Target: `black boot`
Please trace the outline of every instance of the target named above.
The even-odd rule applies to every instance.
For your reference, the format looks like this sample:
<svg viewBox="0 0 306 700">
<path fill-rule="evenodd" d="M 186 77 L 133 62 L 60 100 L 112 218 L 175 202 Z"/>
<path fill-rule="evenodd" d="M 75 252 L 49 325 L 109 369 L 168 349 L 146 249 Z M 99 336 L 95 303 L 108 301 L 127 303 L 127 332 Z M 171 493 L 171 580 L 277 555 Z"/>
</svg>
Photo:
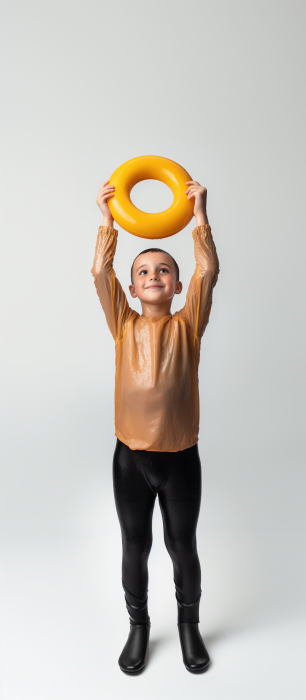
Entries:
<svg viewBox="0 0 306 700">
<path fill-rule="evenodd" d="M 179 600 L 177 591 L 176 595 L 178 606 L 178 628 L 183 659 L 184 664 L 187 670 L 193 673 L 202 673 L 207 669 L 210 663 L 210 659 L 206 648 L 198 628 L 199 618 L 199 609 L 200 597 L 195 603 L 188 605 Z"/>
<path fill-rule="evenodd" d="M 135 675 L 141 673 L 144 669 L 146 665 L 148 657 L 149 638 L 150 632 L 150 619 L 148 613 L 147 600 L 145 601 L 138 599 L 125 589 L 125 594 L 126 606 L 129 613 L 130 623 L 130 630 L 128 639 L 122 651 L 118 661 L 121 670 L 126 673 Z"/>
</svg>

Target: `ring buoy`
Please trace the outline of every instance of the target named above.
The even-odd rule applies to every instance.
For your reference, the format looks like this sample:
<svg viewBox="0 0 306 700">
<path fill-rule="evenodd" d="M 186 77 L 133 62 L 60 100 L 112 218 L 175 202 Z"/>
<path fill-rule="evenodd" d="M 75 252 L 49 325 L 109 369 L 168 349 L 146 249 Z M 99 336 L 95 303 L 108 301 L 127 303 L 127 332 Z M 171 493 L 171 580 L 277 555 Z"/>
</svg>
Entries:
<svg viewBox="0 0 306 700">
<path fill-rule="evenodd" d="M 185 169 L 172 160 L 158 156 L 140 156 L 127 161 L 116 169 L 109 180 L 109 185 L 115 186 L 114 196 L 107 201 L 113 218 L 120 226 L 131 234 L 144 238 L 156 239 L 171 236 L 183 229 L 189 223 L 193 216 L 194 203 L 192 199 L 188 201 L 186 193 L 186 182 L 191 180 L 191 177 Z M 130 192 L 137 183 L 146 179 L 153 179 L 161 181 L 170 187 L 174 196 L 173 202 L 169 208 L 159 213 L 146 213 L 137 208 L 130 199 Z"/>
</svg>

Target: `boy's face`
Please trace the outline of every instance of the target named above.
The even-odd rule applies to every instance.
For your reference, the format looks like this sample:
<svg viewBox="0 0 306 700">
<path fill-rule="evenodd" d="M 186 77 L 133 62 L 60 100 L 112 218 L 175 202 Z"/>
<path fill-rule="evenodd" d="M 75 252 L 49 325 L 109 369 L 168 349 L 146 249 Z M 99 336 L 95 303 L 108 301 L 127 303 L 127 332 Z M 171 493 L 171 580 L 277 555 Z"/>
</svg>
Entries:
<svg viewBox="0 0 306 700">
<path fill-rule="evenodd" d="M 163 304 L 173 298 L 174 294 L 179 294 L 182 290 L 182 283 L 176 279 L 176 273 L 172 259 L 168 254 L 159 252 L 150 252 L 139 255 L 135 260 L 133 267 L 133 284 L 129 285 L 130 292 L 133 298 L 138 297 L 142 303 L 159 304 Z"/>
</svg>

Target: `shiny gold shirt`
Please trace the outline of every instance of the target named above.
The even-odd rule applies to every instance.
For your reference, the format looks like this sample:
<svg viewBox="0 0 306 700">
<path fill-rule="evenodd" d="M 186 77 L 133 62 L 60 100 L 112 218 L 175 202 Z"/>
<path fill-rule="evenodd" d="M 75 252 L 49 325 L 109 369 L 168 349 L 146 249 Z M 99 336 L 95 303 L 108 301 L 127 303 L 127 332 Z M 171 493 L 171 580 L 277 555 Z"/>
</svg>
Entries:
<svg viewBox="0 0 306 700">
<path fill-rule="evenodd" d="M 164 451 L 175 452 L 192 446 L 198 441 L 199 425 L 199 407 L 198 370 L 201 338 L 208 323 L 212 304 L 212 292 L 219 274 L 219 263 L 209 224 L 195 228 L 193 232 L 196 268 L 190 282 L 184 307 L 179 311 L 161 318 L 148 318 L 131 309 L 113 268 L 113 260 L 117 243 L 118 231 L 110 227 L 99 226 L 94 262 L 92 270 L 98 295 L 110 330 L 115 341 L 116 357 L 115 401 L 115 435 L 133 450 Z"/>
</svg>

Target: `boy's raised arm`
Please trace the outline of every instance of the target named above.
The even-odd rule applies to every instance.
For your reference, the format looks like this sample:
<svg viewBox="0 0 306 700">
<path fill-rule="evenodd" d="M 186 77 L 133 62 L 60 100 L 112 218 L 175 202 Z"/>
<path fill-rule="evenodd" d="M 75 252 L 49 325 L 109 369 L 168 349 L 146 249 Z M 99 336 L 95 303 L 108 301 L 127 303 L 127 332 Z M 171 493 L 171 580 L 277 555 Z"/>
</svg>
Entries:
<svg viewBox="0 0 306 700">
<path fill-rule="evenodd" d="M 118 235 L 118 231 L 112 227 L 113 221 L 107 203 L 107 198 L 113 195 L 113 188 L 107 187 L 107 182 L 101 186 L 98 196 L 97 202 L 104 215 L 103 221 L 103 225 L 99 227 L 93 266 L 91 271 L 94 277 L 95 286 L 106 317 L 107 323 L 116 342 L 121 340 L 126 323 L 136 312 L 130 308 L 123 290 L 120 283 L 116 277 L 113 267 L 113 261 L 116 249 Z"/>
<path fill-rule="evenodd" d="M 212 302 L 212 292 L 214 287 L 217 282 L 219 271 L 219 262 L 216 250 L 206 212 L 206 189 L 200 186 L 199 183 L 192 181 L 187 191 L 190 195 L 195 197 L 195 207 L 194 211 L 197 225 L 192 233 L 194 241 L 194 247 L 196 263 L 196 268 L 189 285 L 187 293 L 185 305 L 179 313 L 184 319 L 193 334 L 199 339 L 203 334 L 208 323 Z"/>
</svg>

